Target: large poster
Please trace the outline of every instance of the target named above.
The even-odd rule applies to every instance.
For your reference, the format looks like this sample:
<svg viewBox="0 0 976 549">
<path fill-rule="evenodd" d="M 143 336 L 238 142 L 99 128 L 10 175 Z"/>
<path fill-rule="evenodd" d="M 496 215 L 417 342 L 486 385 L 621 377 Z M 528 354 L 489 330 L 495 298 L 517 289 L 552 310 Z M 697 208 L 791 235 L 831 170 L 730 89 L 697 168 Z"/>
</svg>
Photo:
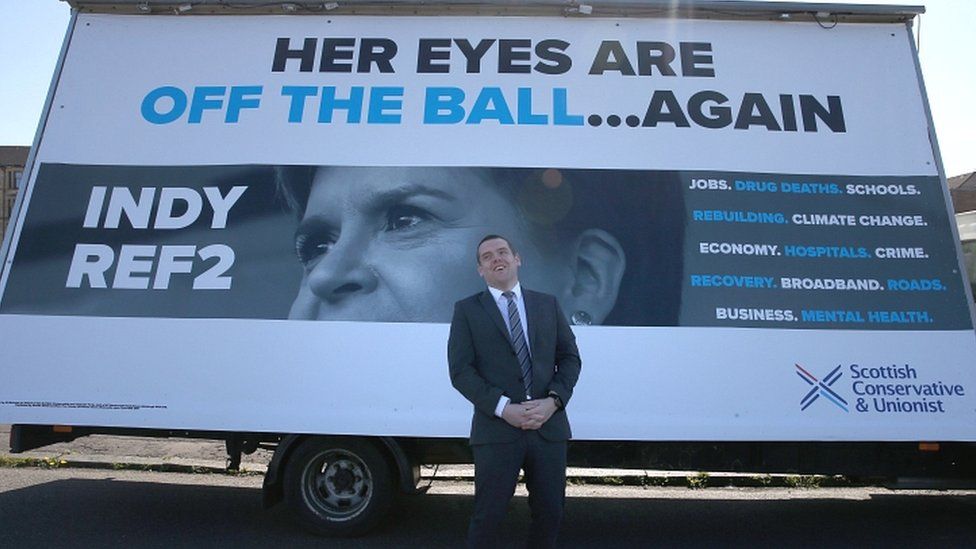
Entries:
<svg viewBox="0 0 976 549">
<path fill-rule="evenodd" d="M 490 233 L 506 234 L 516 244 L 525 264 L 522 276 L 527 285 L 559 296 L 566 311 L 583 311 L 588 324 L 677 326 L 681 292 L 685 216 L 678 173 L 653 171 L 458 167 L 380 167 L 304 166 L 111 167 L 44 164 L 40 170 L 20 245 L 24 248 L 12 270 L 0 312 L 65 315 L 332 320 L 403 322 L 450 322 L 454 302 L 483 288 L 473 257 L 480 237 Z"/>
<path fill-rule="evenodd" d="M 0 421 L 270 431 L 465 437 L 469 406 L 448 384 L 445 348 L 453 302 L 485 288 L 476 271 L 474 247 L 485 233 L 505 234 L 518 247 L 523 285 L 556 295 L 574 326 L 583 356 L 583 375 L 570 409 L 577 438 L 637 440 L 975 440 L 976 339 L 945 196 L 928 137 L 925 110 L 904 26 L 843 23 L 831 29 L 800 23 L 529 18 L 381 17 L 141 17 L 78 15 L 1 279 L 0 318 L 13 361 L 1 371 Z"/>
</svg>

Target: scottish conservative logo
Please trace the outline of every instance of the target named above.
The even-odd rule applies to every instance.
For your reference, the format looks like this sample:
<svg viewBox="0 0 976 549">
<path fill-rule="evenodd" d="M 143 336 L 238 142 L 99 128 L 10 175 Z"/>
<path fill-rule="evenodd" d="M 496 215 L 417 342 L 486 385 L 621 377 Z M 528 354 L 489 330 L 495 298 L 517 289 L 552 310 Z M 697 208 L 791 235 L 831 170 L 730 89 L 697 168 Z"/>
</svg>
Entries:
<svg viewBox="0 0 976 549">
<path fill-rule="evenodd" d="M 795 364 L 797 374 L 810 388 L 800 401 L 801 411 L 804 411 L 812 405 L 822 397 L 827 402 L 831 403 L 845 412 L 849 412 L 847 401 L 836 392 L 832 387 L 843 375 L 842 368 L 840 364 L 820 380 L 804 368 L 799 364 Z"/>
</svg>

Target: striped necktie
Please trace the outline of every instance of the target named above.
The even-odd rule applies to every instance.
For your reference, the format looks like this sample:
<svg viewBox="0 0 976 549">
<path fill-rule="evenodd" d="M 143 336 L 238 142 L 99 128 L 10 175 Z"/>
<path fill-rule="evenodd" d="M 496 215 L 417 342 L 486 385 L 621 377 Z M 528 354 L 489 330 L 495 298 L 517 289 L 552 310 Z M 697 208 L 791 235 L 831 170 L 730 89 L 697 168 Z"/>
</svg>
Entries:
<svg viewBox="0 0 976 549">
<path fill-rule="evenodd" d="M 516 353 L 520 366 L 522 379 L 526 392 L 527 397 L 531 399 L 532 378 L 531 363 L 529 351 L 522 326 L 518 309 L 515 299 L 515 293 L 508 291 L 502 294 L 508 300 L 508 316 L 511 335 L 512 346 Z"/>
</svg>

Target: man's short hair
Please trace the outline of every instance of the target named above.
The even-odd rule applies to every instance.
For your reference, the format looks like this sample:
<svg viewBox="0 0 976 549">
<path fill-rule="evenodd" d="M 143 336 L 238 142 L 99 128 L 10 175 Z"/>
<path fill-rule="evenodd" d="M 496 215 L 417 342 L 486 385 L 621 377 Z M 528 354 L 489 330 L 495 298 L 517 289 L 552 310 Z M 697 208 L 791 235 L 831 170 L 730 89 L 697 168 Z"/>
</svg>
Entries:
<svg viewBox="0 0 976 549">
<path fill-rule="evenodd" d="M 518 253 L 515 247 L 508 238 L 497 234 L 488 234 L 481 239 L 476 248 L 476 260 L 479 265 L 480 263 L 480 255 L 479 251 L 481 245 L 487 241 L 497 239 L 503 240 L 508 246 L 513 255 L 515 255 Z"/>
</svg>

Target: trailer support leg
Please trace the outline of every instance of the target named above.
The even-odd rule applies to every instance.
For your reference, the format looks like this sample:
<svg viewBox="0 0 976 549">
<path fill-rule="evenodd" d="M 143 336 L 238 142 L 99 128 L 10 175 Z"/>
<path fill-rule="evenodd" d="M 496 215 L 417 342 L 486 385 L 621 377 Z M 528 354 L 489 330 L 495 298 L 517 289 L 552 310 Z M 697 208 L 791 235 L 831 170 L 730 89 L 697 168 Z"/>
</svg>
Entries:
<svg viewBox="0 0 976 549">
<path fill-rule="evenodd" d="M 228 456 L 227 461 L 227 471 L 239 471 L 242 459 L 243 447 L 243 440 L 238 437 L 228 437 L 225 441 L 225 445 Z"/>
</svg>

